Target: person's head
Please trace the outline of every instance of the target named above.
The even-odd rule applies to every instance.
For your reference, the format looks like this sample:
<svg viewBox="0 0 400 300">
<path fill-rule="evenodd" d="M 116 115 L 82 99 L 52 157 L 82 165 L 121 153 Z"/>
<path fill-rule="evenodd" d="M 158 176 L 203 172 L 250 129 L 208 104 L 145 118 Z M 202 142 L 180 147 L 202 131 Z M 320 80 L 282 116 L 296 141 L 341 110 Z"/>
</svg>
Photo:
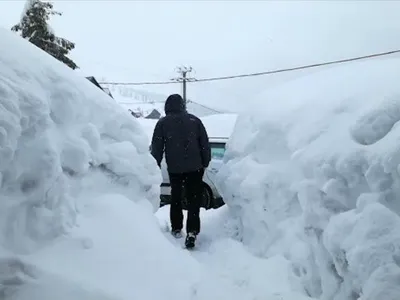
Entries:
<svg viewBox="0 0 400 300">
<path fill-rule="evenodd" d="M 164 110 L 165 110 L 165 114 L 178 113 L 185 112 L 186 109 L 185 106 L 183 98 L 178 94 L 172 94 L 166 99 Z"/>
</svg>

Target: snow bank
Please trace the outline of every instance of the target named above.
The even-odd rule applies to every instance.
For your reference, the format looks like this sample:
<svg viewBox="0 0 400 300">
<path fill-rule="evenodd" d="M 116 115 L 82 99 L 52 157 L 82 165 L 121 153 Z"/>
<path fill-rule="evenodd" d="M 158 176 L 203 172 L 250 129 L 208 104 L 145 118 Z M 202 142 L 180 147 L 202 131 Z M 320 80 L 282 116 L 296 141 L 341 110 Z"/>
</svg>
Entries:
<svg viewBox="0 0 400 300">
<path fill-rule="evenodd" d="M 158 120 L 148 119 L 141 118 L 137 119 L 138 122 L 139 123 L 146 134 L 146 135 L 148 139 L 148 145 L 150 145 L 155 126 Z"/>
<path fill-rule="evenodd" d="M 292 283 L 301 283 L 306 294 L 323 299 L 347 300 L 398 299 L 400 295 L 398 284 L 400 273 L 400 204 L 397 200 L 400 195 L 400 159 L 399 150 L 400 90 L 397 83 L 400 73 L 400 60 L 391 58 L 354 63 L 327 69 L 267 91 L 259 98 L 264 110 L 240 116 L 228 145 L 224 167 L 219 171 L 218 186 L 236 221 L 239 239 L 260 256 L 282 254 L 291 261 L 293 272 Z"/>
<path fill-rule="evenodd" d="M 0 29 L 0 212 L 0 294 L 3 299 L 108 299 L 106 282 L 95 282 L 96 274 L 100 272 L 114 277 L 116 270 L 124 271 L 124 265 L 136 272 L 146 272 L 147 266 L 138 266 L 139 258 L 144 259 L 137 240 L 142 241 L 144 249 L 151 246 L 151 239 L 146 241 L 143 227 L 148 223 L 156 223 L 153 213 L 159 206 L 159 186 L 161 182 L 161 175 L 148 150 L 147 138 L 137 121 L 88 80 L 76 76 L 73 71 L 27 42 L 4 29 Z M 127 262 L 121 265 L 123 259 L 116 254 L 108 271 L 102 264 L 112 255 L 112 250 L 126 245 Z M 79 275 L 93 280 L 87 287 L 80 286 Z M 55 291 L 57 286 L 71 297 Z M 84 258 L 93 257 L 84 261 L 92 266 L 83 268 Z M 153 250 L 154 259 L 158 259 L 159 250 Z M 94 214 L 102 206 L 106 212 Z M 116 220 L 122 210 L 128 212 Z M 138 257 L 129 262 L 129 255 Z M 121 225 L 112 227 L 112 221 Z M 149 233 L 159 232 L 157 227 Z M 116 276 L 115 281 L 124 281 Z M 129 244 L 126 239 L 135 240 Z M 120 231 L 114 233 L 110 228 Z M 31 292 L 38 297 L 29 296 Z M 144 285 L 142 290 L 150 288 Z M 78 238 L 74 236 L 85 234 Z"/>
<path fill-rule="evenodd" d="M 145 135 L 138 124 L 128 113 L 111 101 L 98 89 L 87 80 L 77 77 L 60 63 L 54 61 L 46 54 L 9 33 L 1 29 L 0 76 L 0 149 L 1 205 L 1 228 L 6 229 L 6 235 L 0 235 L 2 244 L 20 251 L 29 251 L 28 237 L 33 244 L 50 240 L 67 231 L 74 223 L 79 204 L 73 199 L 85 192 L 99 194 L 106 190 L 113 189 L 135 201 L 149 200 L 155 210 L 158 206 L 158 186 L 160 179 L 157 168 L 148 152 Z M 103 181 L 99 187 L 99 181 L 93 181 L 94 176 Z"/>
<path fill-rule="evenodd" d="M 87 190 L 97 194 L 110 188 L 116 189 L 134 201 L 149 200 L 154 209 L 158 208 L 158 186 L 160 179 L 157 167 L 149 154 L 145 136 L 138 123 L 133 120 L 131 116 L 97 89 L 87 80 L 76 76 L 61 64 L 22 40 L 3 30 L 1 34 L 0 71 L 0 161 L 2 212 L 3 228 L 7 227 L 7 236 L 1 236 L 3 244 L 10 248 L 14 245 L 21 251 L 28 250 L 28 245 L 19 243 L 29 237 L 32 241 L 47 240 L 58 236 L 74 224 L 74 219 L 79 206 L 74 199 L 80 193 Z M 96 175 L 103 180 L 101 187 L 91 178 Z"/>
</svg>

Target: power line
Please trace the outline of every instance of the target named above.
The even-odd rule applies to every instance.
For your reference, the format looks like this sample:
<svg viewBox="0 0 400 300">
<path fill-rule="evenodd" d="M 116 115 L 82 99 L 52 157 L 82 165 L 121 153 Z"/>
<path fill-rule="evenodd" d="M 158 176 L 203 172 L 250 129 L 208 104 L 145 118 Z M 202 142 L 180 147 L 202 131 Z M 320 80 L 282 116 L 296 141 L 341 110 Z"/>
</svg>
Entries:
<svg viewBox="0 0 400 300">
<path fill-rule="evenodd" d="M 191 78 L 190 82 L 206 82 L 224 80 L 240 78 L 249 77 L 261 76 L 294 71 L 319 67 L 329 65 L 344 63 L 348 62 L 361 60 L 390 55 L 397 53 L 400 53 L 400 49 L 396 50 L 378 53 L 350 58 L 330 61 L 288 68 L 274 70 L 268 71 L 244 74 L 225 76 L 213 77 L 198 79 Z M 136 82 L 101 82 L 101 84 L 120 85 L 160 85 L 173 84 L 180 83 L 180 81 L 176 81 L 170 80 L 172 81 Z"/>
<path fill-rule="evenodd" d="M 288 72 L 318 67 L 335 64 L 337 64 L 366 59 L 389 55 L 397 53 L 400 53 L 400 50 L 395 50 L 393 51 L 379 53 L 363 56 L 345 59 L 330 61 L 326 62 L 307 65 L 276 70 L 261 72 L 245 74 L 235 75 L 229 76 L 215 77 L 200 79 L 196 80 L 196 82 L 201 82 L 232 79 L 238 78 L 258 76 L 275 74 L 278 73 Z"/>
</svg>

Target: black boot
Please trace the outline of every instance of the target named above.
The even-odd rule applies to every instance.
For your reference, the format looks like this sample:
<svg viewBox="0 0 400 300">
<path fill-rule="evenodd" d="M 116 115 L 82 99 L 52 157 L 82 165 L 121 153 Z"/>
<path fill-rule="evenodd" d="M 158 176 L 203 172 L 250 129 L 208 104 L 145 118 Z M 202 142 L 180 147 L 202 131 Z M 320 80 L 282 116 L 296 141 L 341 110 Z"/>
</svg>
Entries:
<svg viewBox="0 0 400 300">
<path fill-rule="evenodd" d="M 171 233 L 172 236 L 176 238 L 177 238 L 177 239 L 182 237 L 182 233 L 181 230 L 172 230 Z"/>
<path fill-rule="evenodd" d="M 196 238 L 196 234 L 195 233 L 189 232 L 186 237 L 185 244 L 186 248 L 190 249 L 194 247 L 195 245 Z"/>
</svg>

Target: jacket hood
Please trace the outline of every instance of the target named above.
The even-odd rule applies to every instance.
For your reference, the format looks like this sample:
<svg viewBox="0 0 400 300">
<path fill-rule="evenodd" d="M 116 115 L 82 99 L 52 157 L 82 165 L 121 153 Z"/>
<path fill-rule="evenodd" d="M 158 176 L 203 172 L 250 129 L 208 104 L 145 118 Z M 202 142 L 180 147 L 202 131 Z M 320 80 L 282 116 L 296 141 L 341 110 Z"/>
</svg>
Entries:
<svg viewBox="0 0 400 300">
<path fill-rule="evenodd" d="M 183 99 L 179 94 L 172 94 L 166 99 L 164 110 L 165 110 L 165 114 L 186 112 L 185 107 Z"/>
</svg>

